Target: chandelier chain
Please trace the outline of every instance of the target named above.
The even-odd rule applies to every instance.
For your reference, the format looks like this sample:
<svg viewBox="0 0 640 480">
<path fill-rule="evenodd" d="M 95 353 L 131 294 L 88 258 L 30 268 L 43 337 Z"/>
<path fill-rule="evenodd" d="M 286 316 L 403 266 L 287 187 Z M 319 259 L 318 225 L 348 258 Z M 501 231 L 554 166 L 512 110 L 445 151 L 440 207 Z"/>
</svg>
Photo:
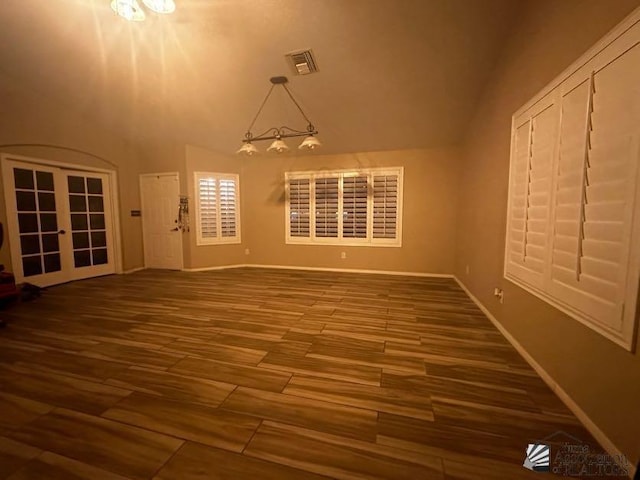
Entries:
<svg viewBox="0 0 640 480">
<path fill-rule="evenodd" d="M 262 111 L 275 86 L 277 85 L 273 84 L 270 88 L 261 105 L 258 110 L 249 127 L 247 130 L 247 136 L 250 137 L 251 135 L 251 131 L 258 117 Z"/>
<path fill-rule="evenodd" d="M 307 122 L 311 125 L 311 122 L 305 114 L 300 106 L 293 96 L 292 94 L 286 85 L 287 84 L 282 84 L 282 85 L 291 99 Z"/>
</svg>

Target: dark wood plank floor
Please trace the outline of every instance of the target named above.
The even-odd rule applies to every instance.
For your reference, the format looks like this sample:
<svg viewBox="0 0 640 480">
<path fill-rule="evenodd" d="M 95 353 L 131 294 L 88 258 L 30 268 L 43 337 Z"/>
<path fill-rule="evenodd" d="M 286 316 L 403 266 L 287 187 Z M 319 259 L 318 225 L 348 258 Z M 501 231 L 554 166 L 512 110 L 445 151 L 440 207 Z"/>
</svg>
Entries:
<svg viewBox="0 0 640 480">
<path fill-rule="evenodd" d="M 17 305 L 2 314 L 10 325 L 0 333 L 0 479 L 136 479 L 177 480 L 259 478 L 270 479 L 512 479 L 540 477 L 522 467 L 526 445 L 561 430 L 595 446 L 596 442 L 452 280 L 442 279 L 250 269 L 197 273 L 150 271 L 93 279 L 50 288 L 36 301 Z"/>
</svg>

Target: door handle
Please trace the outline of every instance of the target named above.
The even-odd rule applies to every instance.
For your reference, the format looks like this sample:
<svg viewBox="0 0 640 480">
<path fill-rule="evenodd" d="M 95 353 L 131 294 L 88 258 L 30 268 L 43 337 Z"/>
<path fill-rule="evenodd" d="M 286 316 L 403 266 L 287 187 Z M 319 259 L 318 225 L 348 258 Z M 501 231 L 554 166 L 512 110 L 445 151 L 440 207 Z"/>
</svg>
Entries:
<svg viewBox="0 0 640 480">
<path fill-rule="evenodd" d="M 63 229 L 60 230 L 56 233 L 61 234 L 63 235 L 66 234 L 66 231 Z"/>
</svg>

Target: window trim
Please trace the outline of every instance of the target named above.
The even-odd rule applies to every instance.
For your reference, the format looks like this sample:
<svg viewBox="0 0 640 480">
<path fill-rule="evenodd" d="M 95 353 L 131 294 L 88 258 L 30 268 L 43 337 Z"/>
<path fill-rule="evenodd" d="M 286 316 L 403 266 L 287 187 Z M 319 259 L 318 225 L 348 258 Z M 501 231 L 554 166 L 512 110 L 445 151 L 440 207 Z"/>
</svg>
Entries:
<svg viewBox="0 0 640 480">
<path fill-rule="evenodd" d="M 361 168 L 326 170 L 319 171 L 315 170 L 303 171 L 285 172 L 285 243 L 296 245 L 323 245 L 373 247 L 388 247 L 397 248 L 402 247 L 403 213 L 403 187 L 404 167 L 383 167 L 381 168 Z M 396 220 L 396 239 L 372 238 L 373 208 L 373 196 L 367 195 L 367 239 L 343 238 L 343 223 L 340 215 L 338 215 L 338 237 L 315 237 L 315 216 L 313 207 L 315 202 L 315 179 L 339 177 L 338 210 L 343 211 L 343 184 L 342 179 L 346 176 L 357 176 L 364 174 L 368 175 L 368 185 L 372 179 L 373 175 L 397 175 L 398 179 L 397 209 Z M 289 179 L 309 179 L 309 206 L 310 210 L 309 229 L 309 237 L 290 236 L 290 204 Z"/>
<path fill-rule="evenodd" d="M 193 207 L 196 230 L 196 246 L 236 244 L 241 244 L 240 189 L 240 178 L 238 174 L 226 173 L 196 171 L 194 174 L 194 194 L 195 199 Z M 216 192 L 217 196 L 216 209 L 216 238 L 203 238 L 202 234 L 200 212 L 200 197 L 199 180 L 203 178 L 213 178 L 216 182 Z M 235 185 L 236 207 L 235 217 L 236 235 L 232 237 L 221 237 L 221 223 L 219 193 L 219 180 L 229 180 L 234 181 Z"/>
</svg>

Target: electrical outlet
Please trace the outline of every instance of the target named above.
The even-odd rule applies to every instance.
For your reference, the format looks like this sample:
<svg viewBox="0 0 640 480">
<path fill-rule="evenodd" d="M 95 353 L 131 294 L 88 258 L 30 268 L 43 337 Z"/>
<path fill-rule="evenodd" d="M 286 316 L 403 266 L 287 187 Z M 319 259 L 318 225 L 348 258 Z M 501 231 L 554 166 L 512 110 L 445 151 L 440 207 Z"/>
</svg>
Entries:
<svg viewBox="0 0 640 480">
<path fill-rule="evenodd" d="M 497 287 L 495 287 L 493 292 L 495 297 L 497 297 L 500 303 L 503 304 L 504 302 L 504 294 L 503 290 Z"/>
<path fill-rule="evenodd" d="M 341 259 L 346 259 L 347 255 L 346 256 L 346 252 L 342 251 L 344 252 L 341 252 Z"/>
<path fill-rule="evenodd" d="M 245 255 L 249 255 L 250 254 L 250 250 L 251 249 L 247 248 L 245 250 Z"/>
</svg>

